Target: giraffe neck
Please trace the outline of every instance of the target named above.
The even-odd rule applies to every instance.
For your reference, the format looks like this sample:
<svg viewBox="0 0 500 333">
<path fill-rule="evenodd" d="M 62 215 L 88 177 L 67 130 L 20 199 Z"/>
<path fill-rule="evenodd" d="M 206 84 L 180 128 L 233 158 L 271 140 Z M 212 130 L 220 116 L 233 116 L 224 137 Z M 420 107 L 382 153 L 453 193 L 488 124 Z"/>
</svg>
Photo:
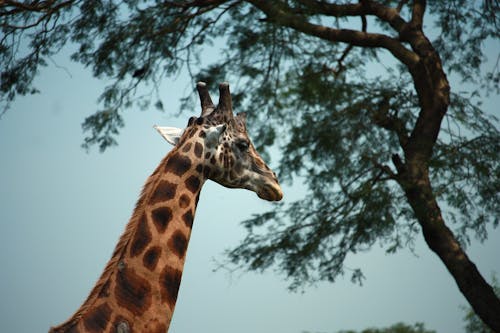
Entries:
<svg viewBox="0 0 500 333">
<path fill-rule="evenodd" d="M 51 332 L 166 332 L 170 324 L 178 293 L 198 197 L 205 179 L 202 161 L 203 147 L 200 143 L 188 143 L 170 152 L 148 179 L 128 225 L 102 275 L 87 299 L 78 311 L 68 321 L 57 327 L 52 328 Z"/>
</svg>

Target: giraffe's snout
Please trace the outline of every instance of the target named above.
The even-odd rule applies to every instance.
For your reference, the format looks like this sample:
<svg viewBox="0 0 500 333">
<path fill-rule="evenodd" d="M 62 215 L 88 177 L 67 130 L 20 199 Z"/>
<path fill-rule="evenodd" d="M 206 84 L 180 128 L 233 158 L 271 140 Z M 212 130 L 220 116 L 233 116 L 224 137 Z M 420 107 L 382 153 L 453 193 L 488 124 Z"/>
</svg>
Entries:
<svg viewBox="0 0 500 333">
<path fill-rule="evenodd" d="M 261 190 L 257 192 L 258 197 L 265 200 L 270 201 L 280 201 L 283 197 L 283 193 L 280 186 L 279 185 L 275 186 L 270 186 L 266 185 L 268 186 L 263 186 Z"/>
<path fill-rule="evenodd" d="M 276 174 L 272 169 L 270 169 L 261 159 L 259 164 L 255 163 L 252 167 L 252 170 L 254 173 L 252 190 L 255 191 L 259 198 L 269 201 L 280 201 L 283 197 L 283 193 Z"/>
<path fill-rule="evenodd" d="M 280 201 L 283 197 L 283 193 L 276 176 L 272 171 L 273 177 L 267 177 L 263 176 L 260 181 L 261 183 L 257 188 L 256 192 L 259 198 L 269 201 Z"/>
</svg>

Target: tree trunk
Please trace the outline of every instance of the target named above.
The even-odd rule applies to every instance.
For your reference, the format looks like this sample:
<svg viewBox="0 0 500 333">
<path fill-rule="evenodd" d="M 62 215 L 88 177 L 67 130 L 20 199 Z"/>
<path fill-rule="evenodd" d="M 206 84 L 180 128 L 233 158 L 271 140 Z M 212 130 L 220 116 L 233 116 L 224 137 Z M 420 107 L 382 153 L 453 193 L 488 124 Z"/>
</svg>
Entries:
<svg viewBox="0 0 500 333">
<path fill-rule="evenodd" d="M 419 55 L 420 59 L 416 65 L 408 68 L 413 78 L 421 109 L 414 127 L 407 141 L 402 146 L 404 152 L 405 162 L 401 161 L 397 155 L 392 159 L 398 170 L 397 180 L 404 191 L 420 225 L 427 244 L 439 257 L 455 280 L 460 290 L 480 318 L 495 332 L 500 332 L 500 300 L 496 295 L 493 289 L 484 279 L 473 262 L 468 257 L 451 231 L 445 224 L 430 183 L 428 162 L 431 158 L 433 149 L 440 131 L 440 127 L 449 105 L 449 84 L 439 55 L 421 29 L 421 25 L 409 25 L 406 32 L 401 36 L 409 41 L 414 51 Z"/>
<path fill-rule="evenodd" d="M 500 299 L 496 296 L 492 287 L 487 283 L 478 270 L 476 266 L 468 257 L 456 239 L 452 232 L 445 224 L 431 187 L 427 167 L 420 167 L 418 178 L 406 179 L 399 182 L 405 192 L 409 202 L 422 228 L 423 235 L 428 245 L 439 257 L 455 280 L 460 290 L 480 318 L 495 332 L 500 332 Z"/>
</svg>

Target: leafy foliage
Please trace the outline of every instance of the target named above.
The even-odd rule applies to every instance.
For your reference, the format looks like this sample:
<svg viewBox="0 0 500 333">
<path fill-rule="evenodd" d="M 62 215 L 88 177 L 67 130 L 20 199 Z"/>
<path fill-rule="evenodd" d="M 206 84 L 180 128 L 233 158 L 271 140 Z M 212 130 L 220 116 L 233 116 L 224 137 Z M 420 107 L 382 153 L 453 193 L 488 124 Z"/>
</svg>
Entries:
<svg viewBox="0 0 500 333">
<path fill-rule="evenodd" d="M 496 39 L 500 38 L 500 32 L 498 20 L 498 1 L 472 1 L 459 0 L 455 1 L 429 1 L 430 13 L 436 17 L 435 27 L 440 33 L 433 42 L 449 72 L 459 74 L 464 82 L 483 83 L 486 87 L 499 93 L 500 72 L 498 68 L 498 59 L 493 69 L 487 71 L 484 77 L 478 73 L 486 59 L 482 49 L 484 44 L 489 38 Z M 457 45 L 467 45 L 467 47 L 456 48 Z"/>
</svg>

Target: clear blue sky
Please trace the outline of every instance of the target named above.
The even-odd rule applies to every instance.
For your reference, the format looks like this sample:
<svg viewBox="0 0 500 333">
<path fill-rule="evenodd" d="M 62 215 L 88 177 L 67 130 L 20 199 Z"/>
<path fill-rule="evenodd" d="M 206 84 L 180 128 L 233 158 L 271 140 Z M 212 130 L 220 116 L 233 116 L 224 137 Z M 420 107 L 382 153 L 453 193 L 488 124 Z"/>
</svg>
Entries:
<svg viewBox="0 0 500 333">
<path fill-rule="evenodd" d="M 176 118 L 180 98 L 189 84 L 193 84 L 186 75 L 164 82 L 161 92 L 166 109 L 165 114 L 154 111 L 141 112 L 125 111 L 126 126 L 119 138 L 119 146 L 101 155 L 95 149 L 88 154 L 80 148 L 83 138 L 80 122 L 96 110 L 96 100 L 106 83 L 92 78 L 90 72 L 60 56 L 55 58 L 56 63 L 67 68 L 71 74 L 52 65 L 42 71 L 35 83 L 42 94 L 18 99 L 0 121 L 0 265 L 1 269 L 0 300 L 0 332 L 46 332 L 50 326 L 64 321 L 80 306 L 99 276 L 128 220 L 144 181 L 171 147 L 152 129 L 153 124 L 183 127 L 191 114 Z M 378 247 L 368 253 L 350 256 L 346 262 L 350 268 L 362 267 L 367 278 L 363 287 L 352 284 L 347 277 L 332 284 L 324 283 L 305 289 L 304 293 L 289 293 L 282 278 L 271 270 L 263 274 L 237 272 L 231 275 L 223 271 L 213 272 L 217 261 L 223 260 L 222 251 L 235 245 L 244 237 L 244 229 L 237 223 L 255 213 L 269 210 L 272 206 L 249 191 L 227 189 L 208 181 L 202 192 L 177 305 L 170 333 L 216 332 L 221 333 L 266 333 L 335 332 L 341 329 L 358 329 L 387 326 L 399 321 L 410 323 L 424 322 L 426 327 L 440 332 L 463 332 L 463 312 L 459 306 L 467 304 L 451 277 L 436 256 L 431 253 L 419 236 L 414 255 L 406 249 L 395 255 L 387 255 Z M 489 280 L 493 271 L 500 272 L 500 230 L 490 230 L 490 238 L 483 244 L 474 243 L 468 250 L 470 257 Z M 300 187 L 285 188 L 285 201 L 302 196 Z M 486 102 L 491 109 L 500 103 L 498 95 Z"/>
</svg>

